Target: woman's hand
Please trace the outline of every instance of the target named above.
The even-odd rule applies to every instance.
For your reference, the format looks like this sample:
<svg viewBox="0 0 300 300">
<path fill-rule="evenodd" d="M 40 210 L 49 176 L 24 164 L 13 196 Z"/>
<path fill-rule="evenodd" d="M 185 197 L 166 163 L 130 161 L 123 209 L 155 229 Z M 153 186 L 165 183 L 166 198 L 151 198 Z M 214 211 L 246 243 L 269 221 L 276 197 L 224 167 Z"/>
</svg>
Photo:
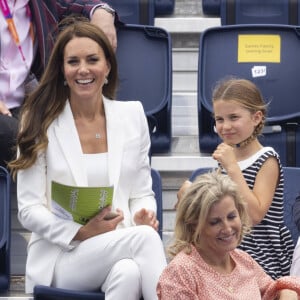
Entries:
<svg viewBox="0 0 300 300">
<path fill-rule="evenodd" d="M 119 209 L 116 210 L 117 214 L 119 214 L 115 217 L 110 219 L 107 219 L 107 214 L 108 216 L 111 212 L 111 208 L 110 207 L 106 207 L 101 210 L 97 215 L 88 221 L 88 223 L 81 227 L 75 236 L 74 239 L 75 240 L 83 241 L 91 237 L 107 232 L 115 230 L 118 224 L 124 219 L 123 212 Z"/>
<path fill-rule="evenodd" d="M 0 100 L 0 114 L 9 116 L 13 116 L 12 115 L 10 111 L 7 107 L 4 102 Z"/>
<path fill-rule="evenodd" d="M 156 215 L 153 211 L 149 210 L 143 208 L 139 211 L 135 213 L 134 218 L 134 222 L 138 225 L 148 225 L 155 229 L 158 232 L 159 222 L 156 217 Z"/>
</svg>

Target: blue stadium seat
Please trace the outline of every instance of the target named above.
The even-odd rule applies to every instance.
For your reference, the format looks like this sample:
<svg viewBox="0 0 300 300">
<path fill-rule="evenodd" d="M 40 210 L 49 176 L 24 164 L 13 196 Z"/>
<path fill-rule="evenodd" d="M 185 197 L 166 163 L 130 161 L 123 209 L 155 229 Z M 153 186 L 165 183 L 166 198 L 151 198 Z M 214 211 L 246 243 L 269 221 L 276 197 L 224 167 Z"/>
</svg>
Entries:
<svg viewBox="0 0 300 300">
<path fill-rule="evenodd" d="M 299 196 L 300 190 L 299 184 L 300 180 L 300 168 L 292 167 L 283 167 L 284 177 L 284 201 L 283 205 L 284 215 L 284 221 L 286 225 L 290 231 L 292 235 L 295 246 L 300 234 L 300 232 L 297 227 L 295 221 L 293 217 L 293 210 L 296 198 Z M 191 181 L 195 180 L 196 177 L 202 174 L 212 171 L 212 168 L 199 168 L 195 169 L 189 179 Z"/>
<path fill-rule="evenodd" d="M 198 113 L 199 135 L 199 145 L 201 153 L 212 153 L 217 145 L 221 142 L 214 130 L 214 121 L 212 117 L 212 90 L 216 83 L 228 75 L 251 80 L 260 88 L 264 97 L 269 104 L 268 108 L 267 123 L 261 142 L 265 145 L 274 147 L 280 156 L 283 166 L 300 166 L 300 126 L 300 102 L 297 97 L 300 93 L 300 86 L 298 80 L 300 72 L 300 62 L 299 58 L 300 42 L 298 28 L 293 26 L 285 25 L 265 25 L 232 25 L 216 27 L 208 29 L 202 33 L 199 48 L 198 73 Z"/>
<path fill-rule="evenodd" d="M 295 25 L 299 24 L 298 0 L 221 0 L 220 12 L 221 20 L 221 25 L 246 24 L 284 24 Z"/>
<path fill-rule="evenodd" d="M 71 290 L 67 289 L 57 288 L 41 285 L 34 286 L 33 296 L 34 294 L 34 300 L 97 300 L 105 300 L 105 295 L 102 291 L 94 292 L 84 292 Z M 151 170 L 152 184 L 152 188 L 155 194 L 155 198 L 157 203 L 157 218 L 159 222 L 159 228 L 158 233 L 162 239 L 163 218 L 162 199 L 162 183 L 160 173 L 156 170 L 152 168 Z"/>
<path fill-rule="evenodd" d="M 155 10 L 156 10 L 155 4 L 155 0 L 107 0 L 106 2 L 110 5 L 116 10 L 121 21 L 127 24 L 135 24 L 150 25 L 154 25 Z"/>
<path fill-rule="evenodd" d="M 171 145 L 171 114 L 172 92 L 172 62 L 171 41 L 170 34 L 163 29 L 154 26 L 132 25 L 127 25 L 118 29 L 118 41 L 117 56 L 119 75 L 119 89 L 117 95 L 117 100 L 141 100 L 147 117 L 151 136 L 151 150 L 152 154 L 157 153 L 169 152 Z"/>
<path fill-rule="evenodd" d="M 192 173 L 189 179 L 192 183 L 196 178 L 196 177 L 206 173 L 211 172 L 215 169 L 214 168 L 202 167 L 195 169 Z"/>
<path fill-rule="evenodd" d="M 155 0 L 155 16 L 168 15 L 173 13 L 174 11 L 175 4 L 175 0 Z"/>
<path fill-rule="evenodd" d="M 297 227 L 293 214 L 295 202 L 297 197 L 299 196 L 300 190 L 299 181 L 300 183 L 300 168 L 296 167 L 283 167 L 284 175 L 284 218 L 286 226 L 288 227 L 292 235 L 295 246 L 300 235 L 300 231 Z"/>
<path fill-rule="evenodd" d="M 221 0 L 202 0 L 202 9 L 204 14 L 209 15 L 216 16 L 220 16 L 220 12 Z"/>
<path fill-rule="evenodd" d="M 33 296 L 34 294 L 34 300 L 104 300 L 105 298 L 105 294 L 101 292 L 79 292 L 71 290 L 59 288 L 55 288 L 41 285 L 37 285 L 34 288 Z"/>
<path fill-rule="evenodd" d="M 7 170 L 0 166 L 0 293 L 8 290 L 10 286 L 10 243 L 11 237 L 10 232 L 11 226 L 10 205 L 10 176 Z"/>
<path fill-rule="evenodd" d="M 157 205 L 157 218 L 159 221 L 159 227 L 158 232 L 162 240 L 163 222 L 163 210 L 162 191 L 162 181 L 161 176 L 158 170 L 152 168 L 151 170 L 152 182 L 152 188 L 155 194 L 155 197 Z"/>
</svg>

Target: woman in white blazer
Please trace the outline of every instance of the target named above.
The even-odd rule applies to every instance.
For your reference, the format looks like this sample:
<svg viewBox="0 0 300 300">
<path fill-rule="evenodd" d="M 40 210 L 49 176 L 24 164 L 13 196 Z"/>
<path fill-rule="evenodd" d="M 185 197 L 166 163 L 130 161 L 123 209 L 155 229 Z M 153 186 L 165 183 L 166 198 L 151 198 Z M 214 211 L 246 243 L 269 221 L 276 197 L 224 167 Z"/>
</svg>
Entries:
<svg viewBox="0 0 300 300">
<path fill-rule="evenodd" d="M 159 277 L 166 264 L 165 254 L 161 240 L 157 232 L 156 205 L 152 188 L 151 173 L 148 155 L 150 144 L 147 122 L 140 101 L 125 102 L 113 101 L 117 83 L 117 67 L 115 55 L 108 40 L 99 28 L 86 21 L 75 21 L 68 26 L 59 34 L 50 59 L 39 86 L 29 97 L 24 106 L 18 140 L 19 157 L 10 163 L 11 170 L 17 176 L 18 214 L 21 225 L 33 232 L 28 247 L 28 254 L 26 266 L 26 292 L 31 293 L 35 284 L 39 284 L 79 290 L 96 290 L 101 288 L 106 294 L 106 299 L 122 300 L 125 294 L 127 299 L 138 299 L 143 295 L 144 299 L 156 299 L 156 286 Z M 84 225 L 60 217 L 53 213 L 51 190 L 52 181 L 74 186 L 114 186 L 112 206 L 104 208 Z M 115 218 L 107 220 L 105 216 L 113 212 Z"/>
</svg>

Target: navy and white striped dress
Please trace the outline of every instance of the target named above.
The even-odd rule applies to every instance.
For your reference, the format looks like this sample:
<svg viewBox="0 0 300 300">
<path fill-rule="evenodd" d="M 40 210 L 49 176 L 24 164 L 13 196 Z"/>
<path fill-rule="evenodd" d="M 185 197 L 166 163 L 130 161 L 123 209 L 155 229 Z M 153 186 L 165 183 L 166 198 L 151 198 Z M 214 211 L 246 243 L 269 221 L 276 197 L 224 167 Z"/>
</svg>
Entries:
<svg viewBox="0 0 300 300">
<path fill-rule="evenodd" d="M 268 211 L 262 221 L 253 227 L 251 232 L 249 235 L 245 236 L 239 248 L 245 251 L 255 259 L 273 279 L 276 279 L 289 274 L 294 247 L 293 240 L 288 228 L 285 226 L 283 216 L 283 195 L 284 181 L 282 168 L 278 154 L 270 147 L 265 147 L 249 158 L 238 163 L 240 167 L 247 183 L 251 190 L 253 188 L 257 174 L 264 162 L 270 157 L 274 157 L 277 159 L 280 166 L 280 174 L 279 183 L 276 189 L 272 203 Z"/>
</svg>

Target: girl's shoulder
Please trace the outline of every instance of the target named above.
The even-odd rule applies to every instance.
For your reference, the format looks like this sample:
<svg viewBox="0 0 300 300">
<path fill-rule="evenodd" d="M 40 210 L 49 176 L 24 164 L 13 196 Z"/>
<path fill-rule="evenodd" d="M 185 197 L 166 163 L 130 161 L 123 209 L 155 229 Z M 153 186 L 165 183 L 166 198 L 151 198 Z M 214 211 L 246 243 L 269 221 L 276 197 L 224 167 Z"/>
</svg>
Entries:
<svg viewBox="0 0 300 300">
<path fill-rule="evenodd" d="M 246 169 L 255 164 L 257 164 L 262 165 L 267 159 L 271 157 L 275 157 L 278 161 L 280 165 L 280 159 L 278 153 L 271 147 L 263 147 L 258 151 L 248 158 L 242 161 L 239 161 L 238 163 L 241 169 L 242 170 Z"/>
</svg>

